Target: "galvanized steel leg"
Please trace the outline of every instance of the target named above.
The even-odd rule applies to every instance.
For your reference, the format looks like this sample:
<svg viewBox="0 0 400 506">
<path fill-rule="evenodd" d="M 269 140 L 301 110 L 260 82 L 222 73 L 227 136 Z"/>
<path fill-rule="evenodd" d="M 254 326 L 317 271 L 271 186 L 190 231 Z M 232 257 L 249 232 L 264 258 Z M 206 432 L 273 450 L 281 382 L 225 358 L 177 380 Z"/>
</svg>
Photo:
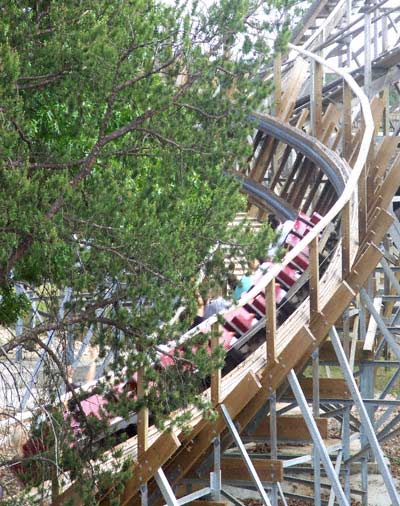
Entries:
<svg viewBox="0 0 400 506">
<path fill-rule="evenodd" d="M 147 484 L 140 485 L 140 486 L 141 506 L 148 506 L 148 488 Z"/>
<path fill-rule="evenodd" d="M 336 330 L 333 326 L 330 331 L 330 335 L 342 372 L 350 390 L 352 397 L 359 412 L 362 424 L 374 455 L 379 469 L 384 481 L 391 500 L 394 505 L 400 505 L 400 499 L 398 494 L 392 477 L 387 466 L 383 453 L 378 441 L 371 421 L 369 417 L 361 396 L 345 355 L 338 335 Z"/>
<path fill-rule="evenodd" d="M 319 451 L 319 455 L 325 470 L 332 485 L 339 504 L 342 506 L 349 506 L 349 503 L 345 496 L 328 453 L 311 412 L 293 368 L 288 375 L 288 380 L 300 408 L 308 429 L 311 435 L 313 441 Z"/>
<path fill-rule="evenodd" d="M 278 481 L 277 486 L 281 500 L 284 506 L 288 506 L 288 504 L 284 495 L 280 481 L 279 483 Z"/>
<path fill-rule="evenodd" d="M 344 490 L 346 498 L 350 501 L 350 464 L 346 461 L 350 456 L 350 407 L 345 407 L 343 413 L 343 418 L 342 443 L 344 466 Z"/>
<path fill-rule="evenodd" d="M 335 466 L 335 470 L 338 477 L 339 477 L 341 464 L 342 464 L 342 458 L 343 454 L 342 450 L 339 450 L 336 461 Z M 335 495 L 332 487 L 330 493 L 330 494 L 328 502 L 328 506 L 334 506 Z"/>
<path fill-rule="evenodd" d="M 276 409 L 276 393 L 270 395 L 270 435 L 271 455 L 271 459 L 277 460 L 277 453 L 277 432 Z M 273 482 L 271 492 L 271 500 L 272 506 L 278 506 L 278 491 L 277 484 Z"/>
<path fill-rule="evenodd" d="M 221 410 L 228 428 L 240 452 L 248 470 L 253 480 L 265 506 L 272 506 L 264 488 L 261 482 L 253 465 L 245 447 L 235 426 L 225 405 L 221 404 Z"/>
<path fill-rule="evenodd" d="M 158 486 L 166 502 L 167 506 L 179 506 L 178 500 L 175 496 L 173 491 L 161 467 L 155 474 L 154 476 Z"/>
<path fill-rule="evenodd" d="M 312 367 L 313 389 L 313 414 L 314 418 L 319 416 L 320 395 L 319 394 L 319 352 L 317 348 L 312 354 Z M 314 480 L 314 502 L 315 506 L 321 506 L 321 481 L 320 458 L 317 446 L 314 442 L 313 451 L 313 458 Z"/>
<path fill-rule="evenodd" d="M 217 501 L 221 501 L 221 463 L 220 440 L 220 436 L 218 436 L 213 440 L 214 458 L 214 469 L 212 473 L 210 473 L 210 489 L 212 490 L 212 494 L 213 498 Z"/>
<path fill-rule="evenodd" d="M 368 456 L 363 456 L 361 459 L 361 487 L 363 492 L 362 501 L 362 506 L 368 506 L 368 484 L 369 486 L 368 479 Z"/>
</svg>

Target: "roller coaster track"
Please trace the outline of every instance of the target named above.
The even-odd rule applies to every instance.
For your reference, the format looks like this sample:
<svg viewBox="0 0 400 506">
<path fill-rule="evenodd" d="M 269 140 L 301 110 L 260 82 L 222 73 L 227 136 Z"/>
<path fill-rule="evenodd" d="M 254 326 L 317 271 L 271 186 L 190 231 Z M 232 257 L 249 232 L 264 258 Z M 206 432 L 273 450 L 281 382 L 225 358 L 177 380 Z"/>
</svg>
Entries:
<svg viewBox="0 0 400 506">
<path fill-rule="evenodd" d="M 248 436 L 267 413 L 271 414 L 271 467 L 279 477 L 283 466 L 278 462 L 273 442 L 275 401 L 286 395 L 289 382 L 327 474 L 338 504 L 349 505 L 348 490 L 342 488 L 316 430 L 317 424 L 307 413 L 303 393 L 297 380 L 312 356 L 323 347 L 329 335 L 340 364 L 343 359 L 336 328 L 352 302 L 360 293 L 382 258 L 381 243 L 392 224 L 393 217 L 387 210 L 400 181 L 400 158 L 396 154 L 397 143 L 385 138 L 379 148 L 374 143 L 374 130 L 379 129 L 380 115 L 375 102 L 372 107 L 356 81 L 362 82 L 362 68 L 353 76 L 306 49 L 291 45 L 292 50 L 310 61 L 312 92 L 300 100 L 289 82 L 275 117 L 265 114 L 254 114 L 249 118 L 257 130 L 254 155 L 248 170 L 237 175 L 243 182 L 243 191 L 248 194 L 253 212 L 261 216 L 271 211 L 283 219 L 293 219 L 300 210 L 311 216 L 314 211 L 323 216 L 288 252 L 280 264 L 272 267 L 257 285 L 240 299 L 239 308 L 251 304 L 261 291 L 266 291 L 266 316 L 238 340 L 248 342 L 256 336 L 257 346 L 244 356 L 244 360 L 221 377 L 214 375 L 209 391 L 203 393 L 214 401 L 217 417 L 214 421 L 203 420 L 201 413 L 192 409 L 190 434 L 177 431 L 160 432 L 154 427 L 142 426 L 139 413 L 138 435 L 121 445 L 122 454 L 133 457 L 133 474 L 120 498 L 122 505 L 151 504 L 199 504 L 221 505 L 220 452 L 234 441 L 265 504 L 275 503 L 281 479 L 261 479 L 272 482 L 270 496 L 261 490 L 256 468 L 248 463 L 248 457 L 237 431 Z M 295 310 L 277 327 L 276 323 L 274 283 L 279 273 L 306 251 L 309 261 L 307 276 L 308 295 L 301 297 Z M 371 434 L 369 421 L 364 418 L 365 407 L 355 386 L 345 374 L 352 401 L 361 411 L 360 420 L 363 427 L 364 442 L 374 455 L 392 503 L 400 506 L 399 496 L 377 440 Z M 345 82 L 361 110 L 362 120 L 355 125 L 345 108 L 338 112 L 324 107 L 324 99 L 338 98 Z M 185 485 L 185 479 L 203 479 L 213 465 L 214 469 L 209 486 L 177 499 L 173 490 Z M 399 49 L 386 52 L 376 60 L 376 66 L 387 70 L 400 64 Z M 336 234 L 335 244 L 321 265 L 319 254 L 319 241 L 334 229 Z M 323 9 L 334 9 L 335 5 L 328 1 L 314 3 L 304 27 L 309 28 Z M 79 505 L 79 495 L 73 484 L 54 501 L 54 505 L 66 504 L 67 498 Z M 325 87 L 316 76 L 316 66 L 337 74 L 338 79 Z M 312 120 L 308 125 L 298 110 L 311 106 Z M 297 66 L 293 65 L 291 80 L 302 79 Z M 139 438 L 145 438 L 144 450 L 137 451 Z M 108 502 L 108 494 L 99 498 L 99 504 L 105 506 Z M 211 494 L 210 503 L 195 500 Z M 304 36 L 305 29 L 295 34 L 298 41 Z M 314 382 L 314 397 L 318 396 L 318 381 Z M 210 318 L 209 325 L 216 324 L 217 318 Z M 397 348 L 393 348 L 395 357 L 400 360 Z M 341 366 L 347 372 L 348 362 Z"/>
<path fill-rule="evenodd" d="M 266 162 L 265 153 L 272 144 L 276 150 L 279 143 L 303 155 L 307 161 L 323 172 L 322 178 L 317 172 L 312 182 L 321 180 L 325 177 L 331 186 L 330 192 L 336 195 L 336 202 L 321 221 L 286 256 L 282 263 L 271 270 L 263 279 L 264 286 L 268 287 L 279 270 L 290 263 L 307 245 L 315 244 L 321 232 L 341 212 L 341 238 L 333 253 L 328 267 L 318 282 L 318 261 L 310 269 L 310 282 L 311 296 L 306 298 L 286 321 L 276 329 L 269 327 L 270 335 L 275 334 L 273 340 L 267 338 L 267 354 L 265 345 L 259 347 L 238 366 L 222 378 L 220 397 L 216 406 L 218 418 L 214 423 L 202 420 L 199 413 L 193 413 L 192 422 L 193 429 L 189 436 L 179 435 L 178 439 L 166 434 L 159 436 L 155 430 L 149 430 L 148 437 L 152 444 L 146 454 L 138 461 L 132 481 L 128 484 L 122 497 L 122 504 L 137 504 L 139 500 L 136 495 L 141 481 L 149 481 L 157 468 L 163 466 L 164 472 L 155 477 L 162 491 L 166 482 L 176 486 L 207 454 L 212 447 L 216 437 L 227 433 L 226 411 L 239 428 L 244 429 L 254 418 L 272 393 L 280 390 L 293 370 L 301 371 L 314 350 L 322 344 L 333 326 L 365 283 L 382 256 L 378 246 L 393 218 L 386 212 L 394 189 L 399 182 L 399 175 L 390 171 L 368 201 L 368 213 L 364 217 L 355 196 L 361 181 L 366 181 L 364 168 L 374 128 L 372 115 L 366 98 L 348 75 L 336 69 L 341 78 L 346 80 L 361 103 L 364 116 L 365 127 L 357 159 L 352 169 L 345 160 L 318 140 L 297 129 L 265 115 L 252 115 L 262 136 L 256 161 Z M 158 489 L 149 485 L 149 504 L 157 504 L 161 499 Z M 259 285 L 240 300 L 242 306 L 253 300 L 259 290 Z M 393 502 L 398 505 L 397 493 L 390 480 L 386 483 Z M 248 179 L 245 188 L 254 197 L 256 193 L 254 183 Z M 164 488 L 164 500 L 173 505 L 173 497 Z M 365 231 L 357 226 L 360 216 L 366 220 Z M 341 504 L 346 500 L 339 490 L 334 490 Z M 322 64 L 323 59 L 304 53 Z M 307 194 L 307 185 L 303 183 L 302 191 Z M 377 460 L 383 462 L 378 453 Z M 190 499 L 201 496 L 194 494 Z M 261 191 L 256 196 L 262 198 Z M 274 351 L 268 350 L 272 344 Z"/>
</svg>

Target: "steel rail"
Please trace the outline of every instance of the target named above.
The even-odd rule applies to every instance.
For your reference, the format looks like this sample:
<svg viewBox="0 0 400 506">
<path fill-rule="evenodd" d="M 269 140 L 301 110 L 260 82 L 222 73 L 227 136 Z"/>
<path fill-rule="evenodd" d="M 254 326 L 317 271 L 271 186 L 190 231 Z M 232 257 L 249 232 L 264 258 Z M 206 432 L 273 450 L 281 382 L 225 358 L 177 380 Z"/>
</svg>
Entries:
<svg viewBox="0 0 400 506">
<path fill-rule="evenodd" d="M 254 114 L 249 117 L 255 121 L 259 122 L 257 128 L 278 140 L 290 146 L 297 151 L 302 153 L 325 173 L 333 186 L 339 196 L 344 190 L 346 183 L 351 171 L 347 162 L 342 159 L 334 152 L 328 149 L 322 142 L 287 124 L 283 124 L 275 118 L 264 115 Z"/>
</svg>

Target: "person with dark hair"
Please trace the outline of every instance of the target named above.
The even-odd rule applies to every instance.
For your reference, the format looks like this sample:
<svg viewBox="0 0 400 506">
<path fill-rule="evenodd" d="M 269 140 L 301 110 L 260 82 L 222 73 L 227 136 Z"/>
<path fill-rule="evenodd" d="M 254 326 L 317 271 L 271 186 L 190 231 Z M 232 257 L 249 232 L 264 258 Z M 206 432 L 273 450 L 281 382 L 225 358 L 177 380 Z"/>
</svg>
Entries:
<svg viewBox="0 0 400 506">
<path fill-rule="evenodd" d="M 267 221 L 270 226 L 275 231 L 280 224 L 280 222 L 275 215 L 276 214 L 270 214 Z"/>
</svg>

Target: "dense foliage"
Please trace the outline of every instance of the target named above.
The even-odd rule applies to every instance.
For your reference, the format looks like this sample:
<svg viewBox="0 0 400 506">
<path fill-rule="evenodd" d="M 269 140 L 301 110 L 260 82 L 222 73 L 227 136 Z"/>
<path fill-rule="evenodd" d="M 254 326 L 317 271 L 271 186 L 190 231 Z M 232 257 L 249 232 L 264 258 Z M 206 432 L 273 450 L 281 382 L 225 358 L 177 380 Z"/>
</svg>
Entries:
<svg viewBox="0 0 400 506">
<path fill-rule="evenodd" d="M 203 351 L 193 354 L 189 346 L 187 358 L 200 373 L 191 381 L 180 362 L 166 373 L 152 366 L 159 360 L 156 349 L 181 333 L 189 324 L 196 310 L 196 281 L 204 268 L 210 283 L 223 284 L 226 248 L 229 244 L 231 254 L 251 258 L 264 251 L 271 236 L 266 229 L 255 240 L 244 226 L 238 229 L 226 226 L 246 204 L 234 178 L 227 175 L 226 169 L 243 166 L 252 149 L 246 140 L 252 131 L 245 114 L 258 107 L 269 91 L 259 77 L 270 54 L 261 31 L 276 27 L 256 16 L 259 5 L 249 0 L 223 0 L 204 10 L 194 1 L 189 10 L 184 4 L 167 5 L 153 1 L 65 0 L 5 1 L 0 8 L 0 263 L 0 322 L 6 326 L 27 315 L 27 299 L 14 289 L 19 286 L 45 297 L 42 322 L 6 343 L 2 352 L 10 352 L 20 345 L 28 350 L 46 348 L 41 339 L 45 331 L 74 332 L 80 338 L 90 325 L 95 331 L 93 340 L 99 344 L 103 355 L 114 349 L 112 365 L 118 380 L 125 381 L 143 364 L 150 384 L 164 384 L 157 395 L 151 387 L 147 399 L 155 420 L 162 426 L 170 410 L 194 401 L 202 404 L 196 394 L 199 386 L 222 357 L 219 350 L 212 361 Z M 68 384 L 64 352 L 47 349 L 51 366 L 58 374 L 49 381 L 49 402 L 56 399 L 60 382 Z M 63 435 L 65 469 L 74 464 L 73 478 L 78 477 L 78 468 L 92 455 L 85 447 L 79 457 L 72 457 L 68 437 Z M 126 417 L 138 406 L 128 394 L 124 400 L 108 410 Z M 74 295 L 61 319 L 58 307 L 59 296 L 67 285 Z M 170 320 L 181 302 L 187 306 L 186 317 L 174 325 L 159 326 Z M 82 418 L 90 442 L 99 422 Z M 282 13 L 293 2 L 276 2 Z M 167 395 L 172 384 L 177 386 L 175 394 Z M 284 40 L 287 35 L 287 23 L 283 23 Z"/>
</svg>

